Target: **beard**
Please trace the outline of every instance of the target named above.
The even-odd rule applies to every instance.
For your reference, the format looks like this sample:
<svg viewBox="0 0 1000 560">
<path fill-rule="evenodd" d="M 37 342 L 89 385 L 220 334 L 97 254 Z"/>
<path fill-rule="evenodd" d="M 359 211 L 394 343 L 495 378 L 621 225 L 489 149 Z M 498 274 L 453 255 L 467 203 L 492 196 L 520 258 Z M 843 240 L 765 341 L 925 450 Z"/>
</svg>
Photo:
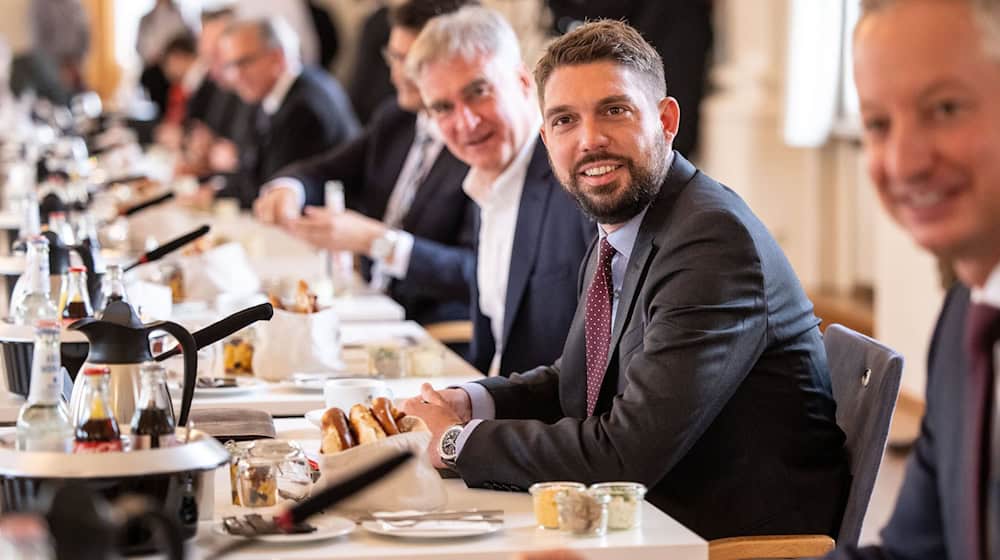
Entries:
<svg viewBox="0 0 1000 560">
<path fill-rule="evenodd" d="M 670 147 L 664 138 L 660 138 L 654 145 L 647 164 L 641 166 L 633 159 L 603 151 L 589 154 L 575 163 L 569 177 L 557 177 L 567 191 L 573 196 L 584 213 L 599 223 L 608 225 L 625 223 L 640 213 L 655 199 L 668 172 L 667 161 Z M 590 192 L 586 192 L 580 183 L 581 168 L 590 163 L 609 160 L 617 162 L 625 167 L 631 180 L 631 184 L 622 186 L 618 181 L 594 188 Z"/>
</svg>

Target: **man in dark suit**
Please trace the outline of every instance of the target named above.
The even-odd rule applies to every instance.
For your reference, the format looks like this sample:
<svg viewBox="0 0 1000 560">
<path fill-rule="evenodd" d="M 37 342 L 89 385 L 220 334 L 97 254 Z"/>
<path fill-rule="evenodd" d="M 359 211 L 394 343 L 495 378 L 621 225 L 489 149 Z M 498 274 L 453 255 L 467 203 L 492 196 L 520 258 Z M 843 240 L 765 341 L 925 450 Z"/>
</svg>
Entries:
<svg viewBox="0 0 1000 560">
<path fill-rule="evenodd" d="M 244 208 L 250 208 L 257 195 L 257 189 L 267 178 L 289 163 L 321 153 L 356 137 L 361 131 L 346 94 L 333 77 L 320 70 L 299 64 L 297 42 L 291 30 L 280 20 L 257 19 L 234 22 L 224 33 L 220 47 L 225 70 L 229 75 L 234 88 L 245 104 L 256 105 L 252 129 L 239 143 L 239 164 L 237 176 L 230 179 L 218 196 L 236 197 Z"/>
<path fill-rule="evenodd" d="M 929 356 L 925 415 L 893 514 L 877 547 L 833 552 L 832 558 L 932 560 L 1000 559 L 1000 407 L 995 376 L 1000 332 L 1000 114 L 1000 60 L 996 46 L 1000 40 L 1000 15 L 994 2 L 901 0 L 865 3 L 854 37 L 854 69 L 864 127 L 863 137 L 871 177 L 886 211 L 926 250 L 952 262 L 961 284 L 950 290 L 934 333 Z"/>
<path fill-rule="evenodd" d="M 413 0 L 394 6 L 391 15 L 393 25 L 386 53 L 396 85 L 396 97 L 382 104 L 360 138 L 333 150 L 283 168 L 264 188 L 254 207 L 256 217 L 265 222 L 291 224 L 291 230 L 317 246 L 334 251 L 350 251 L 365 256 L 365 273 L 405 308 L 407 318 L 424 324 L 469 318 L 469 274 L 474 262 L 473 250 L 475 207 L 460 187 L 469 168 L 445 149 L 423 109 L 418 90 L 403 72 L 402 61 L 420 30 L 432 16 L 452 11 L 463 4 L 465 0 Z M 341 214 L 309 208 L 306 219 L 294 221 L 303 205 L 323 206 L 324 182 L 331 179 L 343 182 L 348 210 Z"/>
<path fill-rule="evenodd" d="M 525 373 L 438 392 L 425 384 L 421 397 L 408 400 L 403 409 L 424 419 L 433 430 L 432 457 L 457 471 L 470 486 L 523 490 L 543 480 L 638 481 L 649 486 L 648 500 L 705 538 L 776 533 L 836 533 L 849 479 L 817 317 L 776 241 L 736 194 L 705 175 L 670 147 L 680 121 L 677 101 L 667 96 L 661 57 L 635 30 L 620 22 L 607 20 L 583 25 L 552 44 L 534 71 L 543 113 L 542 131 L 555 175 L 600 226 L 599 241 L 592 246 L 576 286 L 581 298 L 560 360 Z"/>
<path fill-rule="evenodd" d="M 411 48 L 406 63 L 428 110 L 452 153 L 471 167 L 462 187 L 480 208 L 476 242 L 475 282 L 471 282 L 474 330 L 470 361 L 481 371 L 505 375 L 557 357 L 564 341 L 576 306 L 575 276 L 594 231 L 594 224 L 579 212 L 572 198 L 559 185 L 547 163 L 544 148 L 537 134 L 539 119 L 537 106 L 533 101 L 530 75 L 521 60 L 517 39 L 509 25 L 496 11 L 469 5 L 456 12 L 430 20 Z"/>
</svg>

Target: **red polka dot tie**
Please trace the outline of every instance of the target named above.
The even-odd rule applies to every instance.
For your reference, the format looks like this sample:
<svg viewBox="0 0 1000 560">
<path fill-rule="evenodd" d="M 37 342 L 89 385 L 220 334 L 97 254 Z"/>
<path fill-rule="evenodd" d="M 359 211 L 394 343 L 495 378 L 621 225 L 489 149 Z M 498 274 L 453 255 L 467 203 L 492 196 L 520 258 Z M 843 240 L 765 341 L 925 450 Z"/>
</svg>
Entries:
<svg viewBox="0 0 1000 560">
<path fill-rule="evenodd" d="M 585 334 L 587 381 L 587 416 L 592 416 L 597 402 L 606 368 L 610 344 L 613 289 L 611 264 L 616 251 L 604 237 L 600 242 L 598 266 L 587 293 L 585 323 Z"/>
</svg>

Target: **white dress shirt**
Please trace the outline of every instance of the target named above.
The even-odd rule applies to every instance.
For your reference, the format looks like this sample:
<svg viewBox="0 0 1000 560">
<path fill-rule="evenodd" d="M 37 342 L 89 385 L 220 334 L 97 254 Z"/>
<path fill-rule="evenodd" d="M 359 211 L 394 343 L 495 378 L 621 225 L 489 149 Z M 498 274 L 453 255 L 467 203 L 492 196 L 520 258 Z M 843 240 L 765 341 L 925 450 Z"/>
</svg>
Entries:
<svg viewBox="0 0 1000 560">
<path fill-rule="evenodd" d="M 475 169 L 471 170 L 463 182 L 463 190 L 480 207 L 480 225 L 478 237 L 477 268 L 478 304 L 483 315 L 489 319 L 495 346 L 495 352 L 490 368 L 491 376 L 499 369 L 499 360 L 504 345 L 503 330 L 508 279 L 519 205 L 529 164 L 537 141 L 537 135 L 532 135 L 525 143 L 513 160 L 493 182 L 484 182 Z"/>
<path fill-rule="evenodd" d="M 274 115 L 281 107 L 289 91 L 302 71 L 302 67 L 289 61 L 286 69 L 278 79 L 261 103 L 262 110 L 269 116 Z"/>
</svg>

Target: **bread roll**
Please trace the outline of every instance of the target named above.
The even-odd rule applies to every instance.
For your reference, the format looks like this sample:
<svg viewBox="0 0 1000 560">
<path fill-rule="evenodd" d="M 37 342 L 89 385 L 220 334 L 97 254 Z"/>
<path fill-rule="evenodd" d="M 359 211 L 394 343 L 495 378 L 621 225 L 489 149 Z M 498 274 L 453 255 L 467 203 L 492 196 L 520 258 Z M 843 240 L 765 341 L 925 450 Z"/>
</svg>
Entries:
<svg viewBox="0 0 1000 560">
<path fill-rule="evenodd" d="M 384 397 L 377 397 L 372 402 L 371 412 L 388 436 L 396 435 L 400 433 L 395 419 L 392 412 L 393 407 L 391 401 Z"/>
<path fill-rule="evenodd" d="M 410 415 L 406 415 L 397 422 L 397 425 L 401 433 L 416 432 L 430 432 L 429 428 L 421 418 Z"/>
<path fill-rule="evenodd" d="M 343 411 L 336 407 L 332 407 L 325 412 L 321 420 L 322 440 L 320 452 L 324 454 L 332 454 L 355 446 L 354 438 L 351 432 L 347 417 Z"/>
<path fill-rule="evenodd" d="M 358 444 L 362 445 L 380 440 L 386 438 L 386 433 L 367 407 L 361 404 L 356 404 L 350 410 L 349 417 L 351 426 L 357 438 Z"/>
</svg>

